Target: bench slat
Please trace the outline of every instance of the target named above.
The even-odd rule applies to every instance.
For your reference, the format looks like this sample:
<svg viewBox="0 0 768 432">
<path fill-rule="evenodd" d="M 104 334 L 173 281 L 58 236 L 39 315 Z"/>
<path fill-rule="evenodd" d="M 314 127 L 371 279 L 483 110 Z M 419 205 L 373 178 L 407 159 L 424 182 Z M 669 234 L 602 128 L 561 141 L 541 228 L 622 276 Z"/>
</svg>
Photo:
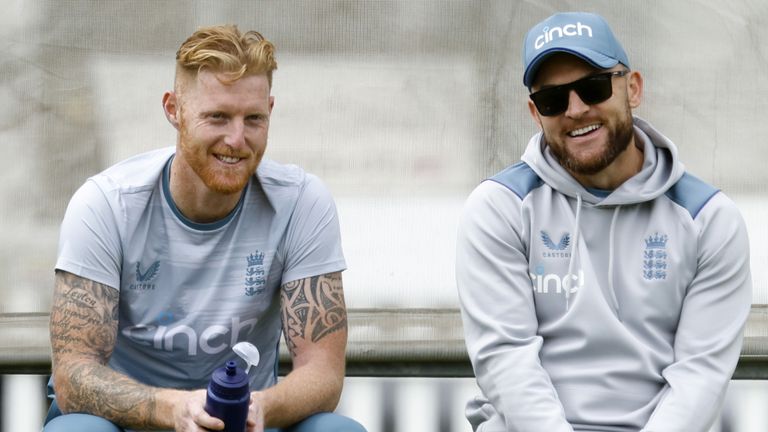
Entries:
<svg viewBox="0 0 768 432">
<path fill-rule="evenodd" d="M 349 339 L 347 353 L 347 376 L 416 377 L 471 377 L 473 373 L 465 349 L 459 311 L 455 309 L 349 309 Z M 0 313 L 0 374 L 28 373 L 33 374 L 50 374 L 50 345 L 48 331 L 49 314 L 45 313 Z M 768 379 L 768 305 L 753 305 L 745 331 L 745 338 L 740 359 L 733 379 Z M 280 374 L 286 374 L 290 367 L 289 355 L 285 346 L 281 344 L 280 357 Z"/>
</svg>

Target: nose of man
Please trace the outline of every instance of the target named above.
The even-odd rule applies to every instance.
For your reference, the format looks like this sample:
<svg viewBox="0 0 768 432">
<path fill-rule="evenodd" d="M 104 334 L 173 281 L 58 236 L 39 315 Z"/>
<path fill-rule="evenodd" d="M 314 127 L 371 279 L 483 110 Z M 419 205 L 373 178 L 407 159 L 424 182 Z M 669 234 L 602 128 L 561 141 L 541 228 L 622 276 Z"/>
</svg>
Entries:
<svg viewBox="0 0 768 432">
<path fill-rule="evenodd" d="M 236 121 L 231 121 L 224 137 L 224 143 L 229 146 L 235 148 L 242 148 L 245 144 L 245 126 L 243 120 L 234 120 Z"/>
<path fill-rule="evenodd" d="M 570 90 L 569 95 L 569 99 L 568 108 L 564 114 L 570 118 L 578 118 L 589 110 L 589 105 L 584 102 L 578 95 L 575 90 Z"/>
</svg>

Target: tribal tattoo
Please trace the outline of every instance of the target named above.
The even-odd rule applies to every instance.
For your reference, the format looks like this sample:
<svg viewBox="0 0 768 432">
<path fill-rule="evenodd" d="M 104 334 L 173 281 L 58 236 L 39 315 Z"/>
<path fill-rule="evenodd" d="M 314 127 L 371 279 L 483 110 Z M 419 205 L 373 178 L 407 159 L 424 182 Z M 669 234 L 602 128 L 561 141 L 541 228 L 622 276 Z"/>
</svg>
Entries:
<svg viewBox="0 0 768 432">
<path fill-rule="evenodd" d="M 295 356 L 298 338 L 317 342 L 326 336 L 347 327 L 347 316 L 344 301 L 341 273 L 331 273 L 326 275 L 316 276 L 286 283 L 281 289 L 281 304 L 283 324 L 286 342 L 291 353 Z"/>
</svg>

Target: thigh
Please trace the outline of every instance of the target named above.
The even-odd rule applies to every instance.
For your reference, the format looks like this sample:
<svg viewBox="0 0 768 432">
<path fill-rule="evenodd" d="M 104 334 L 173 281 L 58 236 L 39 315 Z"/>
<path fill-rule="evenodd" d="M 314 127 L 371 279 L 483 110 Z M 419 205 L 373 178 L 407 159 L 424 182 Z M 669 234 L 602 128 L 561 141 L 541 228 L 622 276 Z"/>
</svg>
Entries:
<svg viewBox="0 0 768 432">
<path fill-rule="evenodd" d="M 54 418 L 47 423 L 43 428 L 43 432 L 78 432 L 82 431 L 97 432 L 125 432 L 113 423 L 103 418 L 86 414 L 66 414 Z"/>
<path fill-rule="evenodd" d="M 366 430 L 361 424 L 350 418 L 333 413 L 319 413 L 309 417 L 302 421 L 290 427 L 285 429 L 285 432 L 366 432 Z"/>
<path fill-rule="evenodd" d="M 62 414 L 59 409 L 54 399 L 49 410 L 48 415 L 45 421 L 43 432 L 78 432 L 82 431 L 97 432 L 126 432 L 111 422 L 101 417 L 85 414 Z"/>
</svg>

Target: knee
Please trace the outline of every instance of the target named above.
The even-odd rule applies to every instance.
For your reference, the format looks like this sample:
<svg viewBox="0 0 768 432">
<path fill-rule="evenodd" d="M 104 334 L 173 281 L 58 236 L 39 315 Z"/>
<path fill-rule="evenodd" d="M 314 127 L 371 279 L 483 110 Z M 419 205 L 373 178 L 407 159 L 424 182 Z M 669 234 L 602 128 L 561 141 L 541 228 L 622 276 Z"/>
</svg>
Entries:
<svg viewBox="0 0 768 432">
<path fill-rule="evenodd" d="M 358 422 L 350 418 L 333 413 L 319 413 L 309 417 L 288 431 L 293 432 L 325 432 L 329 431 L 338 432 L 367 432 L 365 428 Z"/>
<path fill-rule="evenodd" d="M 353 419 L 344 416 L 336 415 L 337 420 L 334 427 L 326 430 L 332 431 L 345 432 L 367 432 L 365 428 L 359 423 Z"/>
<path fill-rule="evenodd" d="M 101 432 L 125 432 L 113 423 L 103 418 L 91 415 L 83 414 L 67 414 L 58 416 L 49 421 L 43 428 L 43 432 L 74 432 L 78 431 Z"/>
</svg>

